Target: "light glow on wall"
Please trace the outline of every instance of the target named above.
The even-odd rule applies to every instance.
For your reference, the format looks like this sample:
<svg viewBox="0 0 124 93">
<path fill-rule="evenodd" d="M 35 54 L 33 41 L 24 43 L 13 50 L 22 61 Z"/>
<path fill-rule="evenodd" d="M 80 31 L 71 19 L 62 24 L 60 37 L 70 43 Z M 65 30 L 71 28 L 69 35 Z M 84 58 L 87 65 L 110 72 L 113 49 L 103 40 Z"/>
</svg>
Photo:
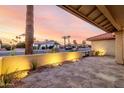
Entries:
<svg viewBox="0 0 124 93">
<path fill-rule="evenodd" d="M 97 55 L 101 56 L 104 56 L 106 53 L 106 51 L 102 48 L 100 49 L 98 49 L 99 54 Z"/>
<path fill-rule="evenodd" d="M 2 61 L 2 74 L 7 73 L 5 74 L 10 74 L 11 73 L 21 71 L 28 70 L 32 67 L 30 67 L 30 63 L 28 59 L 28 58 L 20 56 L 15 56 L 11 57 L 4 57 Z"/>
<path fill-rule="evenodd" d="M 16 73 L 15 72 L 14 77 L 15 77 L 19 79 L 23 78 L 27 76 L 29 71 L 20 71 Z"/>
</svg>

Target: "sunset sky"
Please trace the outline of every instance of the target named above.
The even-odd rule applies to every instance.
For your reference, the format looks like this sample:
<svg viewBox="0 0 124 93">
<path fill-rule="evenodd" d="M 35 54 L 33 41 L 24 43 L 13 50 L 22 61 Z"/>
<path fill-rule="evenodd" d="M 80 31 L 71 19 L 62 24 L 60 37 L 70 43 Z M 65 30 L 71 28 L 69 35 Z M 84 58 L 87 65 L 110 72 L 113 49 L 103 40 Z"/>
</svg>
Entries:
<svg viewBox="0 0 124 93">
<path fill-rule="evenodd" d="M 80 43 L 87 38 L 93 36 L 98 35 L 104 33 L 102 30 L 80 19 L 62 9 L 56 6 L 49 6 L 46 5 L 42 6 L 34 6 L 34 23 L 35 21 L 34 27 L 35 35 L 36 39 L 42 41 L 46 39 L 55 40 L 61 43 L 63 42 L 62 36 L 66 35 L 70 35 L 71 37 L 71 41 L 73 40 L 77 40 L 79 44 Z M 1 4 L 0 9 L 0 40 L 1 38 L 3 42 L 8 42 L 12 39 L 16 37 L 15 36 L 25 33 L 25 21 L 26 15 L 25 17 L 26 11 L 26 6 L 2 6 Z"/>
</svg>

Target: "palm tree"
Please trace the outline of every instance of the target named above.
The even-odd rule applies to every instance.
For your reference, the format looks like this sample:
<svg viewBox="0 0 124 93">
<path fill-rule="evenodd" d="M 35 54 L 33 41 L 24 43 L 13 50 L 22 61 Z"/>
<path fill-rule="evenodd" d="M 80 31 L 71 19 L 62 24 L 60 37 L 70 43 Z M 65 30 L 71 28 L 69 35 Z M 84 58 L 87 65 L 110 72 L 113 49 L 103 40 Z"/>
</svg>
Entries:
<svg viewBox="0 0 124 93">
<path fill-rule="evenodd" d="M 12 40 L 13 43 L 17 43 L 17 40 L 13 39 Z"/>
<path fill-rule="evenodd" d="M 65 36 L 61 37 L 64 39 L 64 46 L 66 46 L 66 41 L 67 37 Z"/>
<path fill-rule="evenodd" d="M 78 49 L 78 44 L 76 40 L 73 40 L 73 43 L 76 48 L 77 51 Z"/>
<path fill-rule="evenodd" d="M 84 39 L 82 42 L 82 46 L 85 47 L 86 43 L 86 41 Z"/>
<path fill-rule="evenodd" d="M 67 36 L 68 42 L 68 46 L 70 44 L 70 40 L 71 36 Z"/>
<path fill-rule="evenodd" d="M 18 43 L 22 41 L 19 40 L 22 38 L 20 36 L 16 36 L 16 39 Z"/>
<path fill-rule="evenodd" d="M 25 49 L 25 54 L 32 54 L 33 52 L 33 42 L 34 30 L 34 26 L 33 13 L 33 5 L 27 5 L 26 19 L 26 32 L 25 36 L 26 34 L 25 39 L 26 44 Z"/>
</svg>

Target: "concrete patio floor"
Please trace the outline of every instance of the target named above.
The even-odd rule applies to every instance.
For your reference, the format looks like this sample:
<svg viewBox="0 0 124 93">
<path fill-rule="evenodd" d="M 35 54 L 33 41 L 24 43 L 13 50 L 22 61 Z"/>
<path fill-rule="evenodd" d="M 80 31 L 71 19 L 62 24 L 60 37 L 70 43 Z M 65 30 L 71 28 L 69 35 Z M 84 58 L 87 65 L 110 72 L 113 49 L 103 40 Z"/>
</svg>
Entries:
<svg viewBox="0 0 124 93">
<path fill-rule="evenodd" d="M 40 72 L 40 71 L 30 74 L 29 76 L 21 80 L 22 84 L 16 87 L 24 87 L 31 88 L 29 87 L 42 88 L 90 88 L 97 87 L 95 88 L 102 87 L 100 88 L 107 87 L 124 87 L 124 67 L 123 65 L 119 65 L 115 63 L 115 59 L 113 57 L 109 57 L 105 56 L 106 57 L 86 57 L 81 60 L 78 62 L 73 63 L 65 64 L 59 67 L 53 68 L 48 68 Z"/>
</svg>

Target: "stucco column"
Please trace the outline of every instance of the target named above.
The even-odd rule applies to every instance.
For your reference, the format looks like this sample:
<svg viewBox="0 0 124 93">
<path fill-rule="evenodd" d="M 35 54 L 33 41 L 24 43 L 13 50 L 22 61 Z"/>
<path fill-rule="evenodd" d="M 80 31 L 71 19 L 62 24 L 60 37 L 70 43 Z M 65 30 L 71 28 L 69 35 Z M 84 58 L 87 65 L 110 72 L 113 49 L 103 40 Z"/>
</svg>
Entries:
<svg viewBox="0 0 124 93">
<path fill-rule="evenodd" d="M 116 62 L 119 64 L 124 64 L 124 59 L 123 61 L 124 57 L 124 30 L 122 30 L 115 33 L 116 38 L 115 43 L 115 54 Z"/>
</svg>

